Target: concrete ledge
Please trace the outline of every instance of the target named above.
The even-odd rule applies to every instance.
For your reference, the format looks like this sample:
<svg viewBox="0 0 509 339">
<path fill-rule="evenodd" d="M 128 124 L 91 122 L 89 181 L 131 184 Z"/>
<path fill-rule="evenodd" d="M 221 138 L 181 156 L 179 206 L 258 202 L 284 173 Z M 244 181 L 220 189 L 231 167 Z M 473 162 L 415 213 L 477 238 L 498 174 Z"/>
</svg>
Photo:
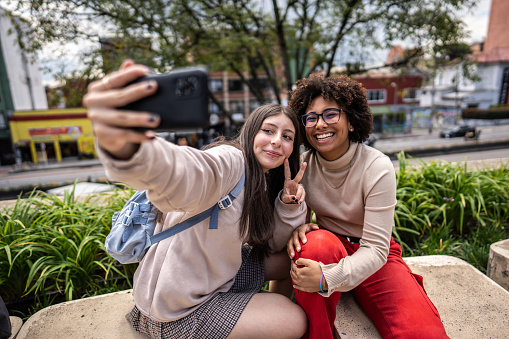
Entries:
<svg viewBox="0 0 509 339">
<path fill-rule="evenodd" d="M 147 337 L 134 331 L 125 318 L 125 315 L 133 308 L 134 304 L 132 296 L 132 290 L 124 291 L 67 302 L 48 307 L 39 311 L 29 318 L 22 327 L 16 338 L 21 339 L 67 338 L 77 339 L 81 338 L 86 339 L 94 338 L 111 339 L 146 339 Z"/>
<path fill-rule="evenodd" d="M 7 339 L 15 339 L 23 324 L 23 322 L 21 318 L 14 316 L 10 316 L 11 328 L 11 336 Z"/>
<path fill-rule="evenodd" d="M 406 258 L 405 260 L 414 272 L 423 276 L 426 290 L 440 313 L 447 332 L 452 339 L 487 338 L 506 338 L 509 331 L 509 292 L 463 260 L 448 256 L 425 256 Z M 124 316 L 133 308 L 132 290 L 120 292 L 63 303 L 46 308 L 36 313 L 25 322 L 15 339 L 56 338 L 66 338 L 141 339 L 146 337 L 135 332 L 127 322 Z M 356 303 L 351 293 L 344 293 L 338 305 L 336 327 L 343 338 L 355 339 L 370 338 L 380 338 L 374 326 Z"/>
<path fill-rule="evenodd" d="M 462 260 L 451 256 L 425 256 L 405 258 L 412 271 L 424 277 L 424 285 L 428 295 L 439 311 L 447 333 L 451 339 L 507 338 L 509 331 L 509 292 L 469 264 Z M 381 338 L 374 326 L 357 304 L 351 293 L 343 293 L 337 308 L 337 316 L 335 324 L 342 338 Z"/>
<path fill-rule="evenodd" d="M 489 255 L 487 271 L 487 275 L 505 289 L 509 291 L 509 239 L 505 240 L 494 243 L 490 246 L 490 251 Z"/>
</svg>

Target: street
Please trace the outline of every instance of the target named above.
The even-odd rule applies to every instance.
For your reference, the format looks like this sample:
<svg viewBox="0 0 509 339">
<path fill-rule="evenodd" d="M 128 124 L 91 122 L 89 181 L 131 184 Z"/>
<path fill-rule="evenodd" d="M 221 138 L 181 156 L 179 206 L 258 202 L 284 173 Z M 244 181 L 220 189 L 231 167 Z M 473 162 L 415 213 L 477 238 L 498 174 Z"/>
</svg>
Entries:
<svg viewBox="0 0 509 339">
<path fill-rule="evenodd" d="M 462 137 L 450 138 L 448 139 L 439 137 L 439 129 L 434 129 L 431 135 L 427 130 L 421 129 L 414 129 L 412 136 L 403 136 L 385 139 L 380 139 L 375 142 L 375 147 L 385 153 L 389 153 L 392 151 L 398 151 L 407 148 L 427 147 L 440 145 L 447 146 L 456 145 L 473 144 L 471 140 L 466 140 Z M 501 140 L 509 138 L 509 125 L 499 125 L 497 126 L 490 126 L 478 127 L 477 129 L 481 131 L 479 141 Z"/>
</svg>

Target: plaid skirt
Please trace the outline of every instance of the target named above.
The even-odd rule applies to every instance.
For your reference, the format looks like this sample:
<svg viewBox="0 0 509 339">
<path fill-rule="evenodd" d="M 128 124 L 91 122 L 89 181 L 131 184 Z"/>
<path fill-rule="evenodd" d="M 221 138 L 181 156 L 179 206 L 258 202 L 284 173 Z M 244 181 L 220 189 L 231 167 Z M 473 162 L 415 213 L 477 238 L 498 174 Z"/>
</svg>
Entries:
<svg viewBox="0 0 509 339">
<path fill-rule="evenodd" d="M 136 331 L 147 335 L 153 338 L 226 338 L 234 327 L 241 314 L 253 295 L 259 292 L 263 286 L 265 270 L 264 263 L 264 257 L 261 252 L 253 250 L 250 246 L 244 245 L 242 251 L 242 264 L 236 275 L 234 284 L 228 292 L 218 293 L 190 314 L 185 317 L 169 322 L 162 322 L 156 321 L 141 313 L 136 306 L 125 316 Z"/>
</svg>

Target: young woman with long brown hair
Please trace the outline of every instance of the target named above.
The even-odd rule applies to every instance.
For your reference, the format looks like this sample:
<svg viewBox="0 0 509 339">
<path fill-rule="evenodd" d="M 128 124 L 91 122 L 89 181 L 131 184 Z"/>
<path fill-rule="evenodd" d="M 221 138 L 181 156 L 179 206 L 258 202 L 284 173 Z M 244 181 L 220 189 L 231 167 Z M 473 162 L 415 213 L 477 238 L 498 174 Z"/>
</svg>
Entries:
<svg viewBox="0 0 509 339">
<path fill-rule="evenodd" d="M 135 330 L 156 338 L 300 338 L 306 330 L 306 317 L 301 308 L 282 295 L 274 293 L 259 293 L 265 280 L 283 279 L 290 268 L 284 248 L 287 240 L 293 230 L 304 222 L 306 211 L 304 190 L 299 183 L 306 165 L 299 168 L 298 152 L 300 132 L 295 114 L 285 107 L 274 104 L 260 106 L 248 117 L 238 137 L 231 141 L 219 141 L 203 150 L 171 144 L 156 136 L 152 129 L 157 127 L 160 118 L 152 114 L 120 110 L 116 108 L 155 93 L 157 84 L 152 82 L 143 82 L 127 85 L 139 77 L 147 74 L 147 68 L 127 60 L 119 71 L 91 84 L 84 101 L 94 128 L 99 155 L 110 179 L 127 183 L 134 188 L 147 190 L 149 199 L 164 215 L 164 221 L 156 226 L 157 233 L 209 208 L 232 190 L 245 171 L 246 179 L 244 189 L 233 202 L 232 206 L 219 212 L 219 229 L 209 229 L 207 219 L 186 230 L 151 246 L 134 275 L 134 309 L 126 316 Z M 147 132 L 140 132 L 130 127 L 149 128 Z"/>
</svg>

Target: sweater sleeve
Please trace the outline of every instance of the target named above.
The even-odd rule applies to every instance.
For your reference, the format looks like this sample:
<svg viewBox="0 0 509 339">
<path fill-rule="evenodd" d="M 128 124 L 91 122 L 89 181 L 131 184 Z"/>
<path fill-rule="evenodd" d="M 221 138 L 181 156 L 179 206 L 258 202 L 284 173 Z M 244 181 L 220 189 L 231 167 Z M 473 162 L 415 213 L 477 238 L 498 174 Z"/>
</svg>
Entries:
<svg viewBox="0 0 509 339">
<path fill-rule="evenodd" d="M 136 189 L 147 190 L 147 196 L 156 207 L 163 212 L 177 211 L 195 214 L 213 206 L 220 199 L 231 191 L 241 177 L 244 165 L 242 151 L 230 146 L 220 146 L 204 151 L 189 147 L 175 145 L 160 138 L 156 138 L 150 142 L 142 143 L 139 150 L 128 160 L 124 161 L 114 159 L 102 150 L 98 149 L 99 156 L 106 170 L 106 175 L 110 180 L 123 182 Z"/>
<path fill-rule="evenodd" d="M 336 291 L 346 292 L 353 289 L 378 270 L 386 263 L 389 250 L 390 240 L 394 223 L 394 213 L 396 202 L 396 179 L 393 166 L 388 157 L 383 156 L 376 159 L 367 169 L 363 176 L 362 187 L 365 201 L 363 231 L 359 249 L 353 254 L 342 259 L 337 263 L 326 265 L 320 263 L 325 278 L 328 286 L 328 291 L 320 294 L 326 297 Z"/>
<path fill-rule="evenodd" d="M 281 199 L 282 190 L 275 201 L 274 218 L 274 230 L 273 237 L 269 244 L 271 251 L 278 252 L 284 249 L 292 233 L 296 228 L 305 223 L 307 212 L 306 203 L 298 204 L 285 204 Z"/>
</svg>

